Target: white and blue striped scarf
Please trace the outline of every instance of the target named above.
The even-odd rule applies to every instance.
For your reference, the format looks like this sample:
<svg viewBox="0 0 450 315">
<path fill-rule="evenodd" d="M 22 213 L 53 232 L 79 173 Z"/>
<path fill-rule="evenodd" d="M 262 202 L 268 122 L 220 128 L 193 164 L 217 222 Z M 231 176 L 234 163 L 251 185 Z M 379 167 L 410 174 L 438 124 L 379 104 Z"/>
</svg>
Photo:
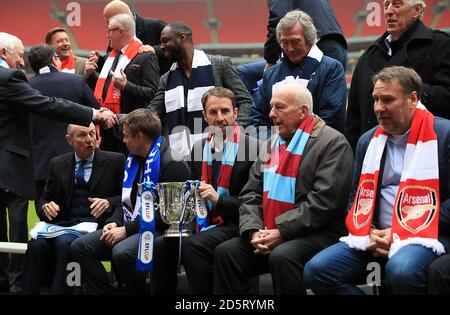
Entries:
<svg viewBox="0 0 450 315">
<path fill-rule="evenodd" d="M 214 87 L 214 78 L 212 66 L 210 61 L 204 52 L 200 50 L 194 50 L 191 75 L 188 82 L 187 102 L 185 99 L 185 93 L 183 83 L 184 72 L 178 65 L 178 63 L 174 63 L 169 72 L 165 93 L 165 105 L 167 122 L 169 129 L 169 140 L 171 148 L 179 152 L 183 156 L 189 155 L 193 144 L 204 136 L 202 131 L 207 127 L 202 117 L 202 109 L 201 98 L 205 92 Z M 202 127 L 201 130 L 194 130 L 194 122 L 197 120 Z M 180 126 L 174 130 L 173 130 L 176 126 Z"/>
</svg>

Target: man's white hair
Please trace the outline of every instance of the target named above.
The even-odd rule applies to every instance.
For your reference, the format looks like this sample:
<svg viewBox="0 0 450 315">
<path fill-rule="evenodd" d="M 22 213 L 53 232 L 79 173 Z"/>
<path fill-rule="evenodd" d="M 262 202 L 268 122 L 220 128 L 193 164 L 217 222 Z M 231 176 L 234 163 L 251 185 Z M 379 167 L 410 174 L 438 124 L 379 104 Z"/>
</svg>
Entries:
<svg viewBox="0 0 450 315">
<path fill-rule="evenodd" d="M 306 104 L 308 108 L 308 114 L 313 114 L 313 100 L 311 92 L 306 88 L 307 83 L 304 79 L 295 78 L 292 76 L 288 76 L 282 81 L 275 83 L 272 87 L 272 95 L 278 92 L 282 91 L 286 91 L 294 93 L 297 107 L 298 106 Z"/>
<path fill-rule="evenodd" d="M 18 43 L 20 43 L 22 45 L 23 45 L 21 40 L 17 37 L 11 34 L 4 32 L 0 32 L 0 50 L 5 49 L 10 52 L 14 49 L 17 44 Z"/>
<path fill-rule="evenodd" d="M 129 15 L 124 13 L 120 13 L 122 14 L 113 15 L 115 16 L 111 17 L 110 22 L 116 23 L 120 26 L 127 32 L 132 35 L 135 36 L 135 22 L 132 16 Z"/>
</svg>

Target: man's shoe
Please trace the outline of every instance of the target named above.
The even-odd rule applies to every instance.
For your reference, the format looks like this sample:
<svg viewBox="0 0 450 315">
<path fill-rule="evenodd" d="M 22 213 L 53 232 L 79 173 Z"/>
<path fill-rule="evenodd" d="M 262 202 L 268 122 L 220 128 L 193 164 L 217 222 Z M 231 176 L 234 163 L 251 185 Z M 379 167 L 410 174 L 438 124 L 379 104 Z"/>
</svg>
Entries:
<svg viewBox="0 0 450 315">
<path fill-rule="evenodd" d="M 20 294 L 22 290 L 23 289 L 19 286 L 14 284 L 15 285 L 12 285 L 9 289 L 9 293 L 12 294 Z"/>
</svg>

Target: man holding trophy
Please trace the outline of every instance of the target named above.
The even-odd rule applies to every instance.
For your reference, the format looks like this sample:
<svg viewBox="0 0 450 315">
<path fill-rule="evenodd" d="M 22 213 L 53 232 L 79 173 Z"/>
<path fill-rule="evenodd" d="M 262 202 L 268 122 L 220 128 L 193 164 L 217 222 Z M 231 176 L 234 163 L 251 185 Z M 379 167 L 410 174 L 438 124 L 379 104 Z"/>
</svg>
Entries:
<svg viewBox="0 0 450 315">
<path fill-rule="evenodd" d="M 191 175 L 192 179 L 199 179 L 203 182 L 199 188 L 200 196 L 206 200 L 210 210 L 208 227 L 201 227 L 202 231 L 183 240 L 181 254 L 187 277 L 189 290 L 193 294 L 212 294 L 213 288 L 213 275 L 214 249 L 221 243 L 239 235 L 238 225 L 240 201 L 238 197 L 243 187 L 247 183 L 250 169 L 258 155 L 259 141 L 243 133 L 235 121 L 238 113 L 234 93 L 226 88 L 216 87 L 205 93 L 202 98 L 203 112 L 204 119 L 211 128 L 207 139 L 196 143 L 192 152 Z"/>
<path fill-rule="evenodd" d="M 124 141 L 130 153 L 127 159 L 122 192 L 122 201 L 103 229 L 79 238 L 71 245 L 71 252 L 75 260 L 81 264 L 82 286 L 86 294 L 105 294 L 112 293 L 112 287 L 109 282 L 106 271 L 100 261 L 105 260 L 111 260 L 119 277 L 123 280 L 128 294 L 145 294 L 145 284 L 146 274 L 138 271 L 153 263 L 152 257 L 158 257 L 153 253 L 153 241 L 158 235 L 162 235 L 167 227 L 161 220 L 156 210 L 148 221 L 148 209 L 140 206 L 143 202 L 147 204 L 142 188 L 147 185 L 154 185 L 165 182 L 185 182 L 190 176 L 190 171 L 188 166 L 177 152 L 171 150 L 167 142 L 161 135 L 161 123 L 158 117 L 150 110 L 141 108 L 130 113 L 125 117 L 123 127 Z M 177 260 L 175 251 L 173 260 Z M 144 220 L 140 219 L 144 212 Z M 150 229 L 144 228 L 151 225 Z"/>
</svg>

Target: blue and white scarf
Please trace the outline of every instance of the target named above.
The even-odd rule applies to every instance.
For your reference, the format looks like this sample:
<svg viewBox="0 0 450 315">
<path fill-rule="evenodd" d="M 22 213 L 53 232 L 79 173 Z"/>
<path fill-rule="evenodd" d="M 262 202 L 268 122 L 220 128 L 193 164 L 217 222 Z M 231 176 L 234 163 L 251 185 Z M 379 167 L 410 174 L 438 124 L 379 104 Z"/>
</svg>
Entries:
<svg viewBox="0 0 450 315">
<path fill-rule="evenodd" d="M 315 45 L 311 47 L 311 48 L 308 54 L 303 61 L 303 65 L 299 74 L 295 79 L 299 81 L 306 88 L 312 79 L 315 74 L 315 69 L 319 66 L 321 61 L 323 57 L 323 52 Z M 275 83 L 272 87 L 272 93 L 276 89 L 278 84 L 285 84 L 284 81 L 288 81 L 294 78 L 291 74 L 291 76 L 286 76 L 282 81 Z M 288 67 L 286 63 L 283 63 L 282 66 Z M 291 73 L 293 70 L 287 70 Z"/>
<path fill-rule="evenodd" d="M 124 177 L 122 191 L 122 203 L 121 201 L 124 217 L 124 223 L 127 223 L 136 219 L 140 214 L 141 202 L 140 193 L 138 193 L 134 207 L 131 203 L 131 193 L 134 180 L 139 171 L 140 158 L 130 153 L 129 153 L 125 167 Z M 159 182 L 160 168 L 160 148 L 162 144 L 162 138 L 160 135 L 153 143 L 144 166 L 144 171 L 140 183 L 151 182 L 155 184 Z"/>
<path fill-rule="evenodd" d="M 214 80 L 213 69 L 210 61 L 204 52 L 200 50 L 194 50 L 191 75 L 188 81 L 187 103 L 185 99 L 185 93 L 183 84 L 184 78 L 183 69 L 179 68 L 178 63 L 173 63 L 170 69 L 166 86 L 165 95 L 165 105 L 167 122 L 169 130 L 169 141 L 171 148 L 178 152 L 183 156 L 189 155 L 193 144 L 197 141 L 203 138 L 203 131 L 207 126 L 203 119 L 202 114 L 203 106 L 202 108 L 201 99 L 204 93 L 214 87 Z M 201 128 L 194 128 L 195 120 Z M 175 130 L 172 129 L 178 126 Z"/>
</svg>

